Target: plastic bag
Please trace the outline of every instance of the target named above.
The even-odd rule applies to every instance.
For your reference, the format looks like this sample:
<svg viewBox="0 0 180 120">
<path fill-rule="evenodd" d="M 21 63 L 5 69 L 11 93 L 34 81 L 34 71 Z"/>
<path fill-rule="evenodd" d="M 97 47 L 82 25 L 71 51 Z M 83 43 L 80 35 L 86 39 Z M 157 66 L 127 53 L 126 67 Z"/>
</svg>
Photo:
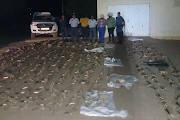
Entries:
<svg viewBox="0 0 180 120">
<path fill-rule="evenodd" d="M 95 48 L 91 50 L 84 49 L 86 53 L 87 52 L 103 52 L 104 50 L 104 48 L 102 47 L 98 47 L 100 48 Z"/>
<path fill-rule="evenodd" d="M 137 78 L 131 75 L 125 75 L 111 74 L 110 77 L 110 83 L 107 84 L 108 87 L 121 88 L 119 87 L 124 86 L 128 89 L 130 89 L 130 88 L 133 84 L 135 82 L 138 80 Z"/>
<path fill-rule="evenodd" d="M 108 67 L 118 66 L 123 67 L 123 65 L 120 59 L 118 59 L 106 57 L 105 59 L 104 57 L 104 65 Z"/>
<path fill-rule="evenodd" d="M 104 91 L 102 92 L 95 91 L 91 92 L 87 92 L 86 94 L 85 101 L 86 101 L 82 106 L 81 104 L 80 110 L 80 114 L 83 114 L 88 116 L 92 116 L 107 117 L 118 117 L 125 118 L 129 115 L 128 114 L 126 110 L 117 111 L 115 105 L 114 106 L 113 95 L 113 91 L 108 92 Z"/>
</svg>

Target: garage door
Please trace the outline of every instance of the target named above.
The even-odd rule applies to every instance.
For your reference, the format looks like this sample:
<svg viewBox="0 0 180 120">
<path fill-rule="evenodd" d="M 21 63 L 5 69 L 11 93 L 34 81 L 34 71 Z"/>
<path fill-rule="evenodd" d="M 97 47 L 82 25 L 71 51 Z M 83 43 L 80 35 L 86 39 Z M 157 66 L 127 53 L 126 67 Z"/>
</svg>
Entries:
<svg viewBox="0 0 180 120">
<path fill-rule="evenodd" d="M 123 29 L 124 32 L 126 36 L 149 36 L 149 4 L 138 4 L 136 5 L 120 5 L 112 6 L 108 6 L 108 12 L 112 12 L 113 13 L 113 17 L 115 17 L 117 16 L 117 12 L 121 12 L 121 15 L 124 19 L 126 23 L 126 25 Z"/>
</svg>

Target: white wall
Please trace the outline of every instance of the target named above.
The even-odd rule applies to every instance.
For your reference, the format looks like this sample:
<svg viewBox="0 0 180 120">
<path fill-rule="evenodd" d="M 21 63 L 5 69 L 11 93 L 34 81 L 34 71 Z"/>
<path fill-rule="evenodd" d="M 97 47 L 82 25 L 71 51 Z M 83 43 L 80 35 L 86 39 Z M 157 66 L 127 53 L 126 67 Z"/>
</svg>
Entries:
<svg viewBox="0 0 180 120">
<path fill-rule="evenodd" d="M 124 5 L 131 4 L 141 4 L 145 3 L 150 4 L 150 24 L 149 22 L 150 28 L 150 36 L 153 37 L 171 37 L 169 36 L 176 37 L 180 37 L 180 6 L 176 6 L 175 4 L 175 0 L 97 0 L 97 11 L 98 17 L 99 19 L 99 14 L 104 14 L 107 19 L 107 15 L 108 7 L 106 6 L 115 5 L 121 5 L 126 4 Z M 106 36 L 107 38 L 107 33 Z"/>
</svg>

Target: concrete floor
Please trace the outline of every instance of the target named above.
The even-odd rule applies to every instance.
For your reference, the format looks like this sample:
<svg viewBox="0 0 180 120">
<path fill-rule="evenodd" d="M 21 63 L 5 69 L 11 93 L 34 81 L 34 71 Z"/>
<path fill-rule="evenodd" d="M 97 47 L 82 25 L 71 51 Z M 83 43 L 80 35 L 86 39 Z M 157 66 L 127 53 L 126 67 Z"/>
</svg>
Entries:
<svg viewBox="0 0 180 120">
<path fill-rule="evenodd" d="M 104 72 L 107 74 L 108 73 L 113 73 L 125 75 L 133 75 L 137 77 L 138 78 L 138 82 L 137 82 L 128 90 L 124 87 L 117 89 L 107 88 L 107 80 L 102 81 L 102 86 L 100 86 L 100 89 L 113 90 L 114 94 L 113 93 L 115 105 L 118 111 L 123 109 L 128 111 L 129 115 L 125 120 L 167 120 L 169 117 L 167 113 L 165 112 L 164 107 L 163 105 L 159 103 L 159 99 L 156 95 L 154 90 L 147 86 L 145 81 L 143 77 L 138 73 L 135 67 L 135 62 L 130 60 L 127 54 L 125 45 L 121 45 L 117 44 L 115 49 L 114 50 L 114 54 L 115 58 L 117 58 L 121 59 L 124 66 L 125 67 L 115 67 L 109 70 L 109 68 L 104 67 L 102 62 L 102 65 L 97 68 L 97 72 L 99 69 L 99 71 L 104 68 Z M 7 110 L 4 110 L 1 106 L 0 111 L 0 120 L 59 120 L 93 120 L 120 120 L 121 118 L 114 117 L 114 118 L 93 117 L 89 117 L 82 115 L 79 114 L 79 109 L 75 110 L 72 115 L 68 115 L 60 113 L 52 113 L 47 110 L 37 111 L 39 110 L 32 111 L 31 108 L 22 111 L 21 109 L 12 108 Z M 147 41 L 151 44 L 160 52 L 169 57 L 172 62 L 176 67 L 179 71 L 180 69 L 180 64 L 179 66 L 180 56 L 180 41 L 171 41 L 155 40 L 148 37 L 144 37 L 143 39 Z M 165 95 L 166 100 L 167 98 L 167 103 L 174 107 L 173 102 L 174 101 L 171 101 L 172 96 L 173 98 L 174 92 L 174 88 L 171 88 L 167 83 L 167 82 L 160 78 L 159 77 L 159 81 L 163 82 L 166 86 Z M 176 116 L 175 120 L 179 120 L 180 118 L 178 114 L 174 113 Z M 94 74 L 92 78 L 90 79 L 96 78 L 97 74 Z M 156 73 L 156 69 L 151 68 L 155 71 Z M 62 109 L 59 111 L 63 111 L 63 107 Z M 69 84 L 64 84 L 67 85 Z M 63 86 L 66 87 L 68 86 Z"/>
<path fill-rule="evenodd" d="M 122 45 L 118 45 L 118 47 L 116 47 L 116 51 L 115 55 L 116 57 L 121 59 L 124 66 L 123 68 L 115 68 L 113 69 L 113 73 L 129 75 L 133 74 L 134 75 L 139 79 L 138 83 L 134 83 L 136 84 L 129 90 L 128 90 L 124 88 L 118 89 L 114 89 L 114 96 L 118 96 L 113 98 L 116 104 L 116 107 L 120 110 L 121 108 L 126 109 L 127 109 L 132 118 L 128 118 L 126 119 L 141 120 L 164 120 L 168 118 L 168 114 L 164 111 L 164 107 L 160 104 L 155 93 L 152 89 L 147 87 L 145 81 L 135 69 L 135 65 L 134 61 L 129 60 L 128 56 L 127 58 L 126 46 Z M 180 64 L 179 66 L 180 56 L 180 41 L 164 40 L 155 40 L 151 38 L 147 37 L 140 37 L 147 41 L 151 44 L 159 51 L 163 54 L 169 57 L 174 64 L 179 71 L 180 69 Z M 167 92 L 171 94 L 173 94 L 171 88 L 167 88 Z M 178 119 L 180 119 L 180 116 L 178 116 Z M 172 102 L 174 101 L 169 101 Z"/>
<path fill-rule="evenodd" d="M 167 114 L 164 110 L 164 108 L 160 103 L 154 91 L 146 86 L 146 82 L 144 80 L 140 75 L 135 69 L 135 65 L 134 67 L 135 62 L 129 60 L 126 54 L 126 47 L 123 45 L 119 45 L 118 49 L 115 50 L 120 52 L 116 52 L 116 56 L 121 59 L 125 67 L 121 68 L 116 68 L 114 69 L 114 73 L 123 74 L 132 74 L 139 78 L 138 85 L 137 83 L 129 90 L 124 89 L 126 88 L 119 89 L 115 89 L 114 94 L 120 97 L 118 97 L 113 98 L 117 104 L 117 108 L 121 108 L 128 109 L 128 112 L 133 116 L 133 120 L 153 120 L 151 119 L 158 120 L 164 120 L 170 117 Z M 169 57 L 172 62 L 177 69 L 180 70 L 180 64 L 179 66 L 180 56 L 180 41 L 164 40 L 155 40 L 151 38 L 147 37 L 141 37 L 145 40 L 152 45 L 161 53 Z M 174 94 L 174 88 L 171 88 L 167 85 L 166 94 L 166 98 L 168 98 L 168 94 L 170 98 L 171 98 L 175 97 L 170 95 Z M 160 81 L 165 84 L 168 84 L 160 77 L 159 76 L 159 81 Z M 174 101 L 171 99 L 169 99 L 169 103 L 174 107 L 173 105 L 172 105 Z M 178 115 L 177 114 L 177 118 L 174 118 L 179 120 L 180 116 Z M 153 72 L 156 72 L 155 68 Z"/>
</svg>

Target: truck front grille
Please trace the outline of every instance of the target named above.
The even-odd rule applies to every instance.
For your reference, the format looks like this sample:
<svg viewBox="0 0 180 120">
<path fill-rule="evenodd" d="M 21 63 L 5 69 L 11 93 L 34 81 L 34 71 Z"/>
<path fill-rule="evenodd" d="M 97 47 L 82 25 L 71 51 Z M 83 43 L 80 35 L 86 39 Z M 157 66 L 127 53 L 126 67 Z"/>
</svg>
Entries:
<svg viewBox="0 0 180 120">
<path fill-rule="evenodd" d="M 37 27 L 40 28 L 51 28 L 52 30 L 53 25 L 51 24 L 37 24 Z"/>
</svg>

